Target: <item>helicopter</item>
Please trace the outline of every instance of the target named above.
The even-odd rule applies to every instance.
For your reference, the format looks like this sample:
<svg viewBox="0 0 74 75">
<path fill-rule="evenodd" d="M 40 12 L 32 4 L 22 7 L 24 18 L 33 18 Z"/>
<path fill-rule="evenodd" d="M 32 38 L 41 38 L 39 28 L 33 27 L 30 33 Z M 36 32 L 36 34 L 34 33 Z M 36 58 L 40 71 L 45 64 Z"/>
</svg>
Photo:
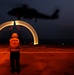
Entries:
<svg viewBox="0 0 74 75">
<path fill-rule="evenodd" d="M 29 6 L 25 4 L 20 7 L 13 8 L 12 10 L 8 11 L 8 15 L 14 16 L 17 17 L 17 20 L 21 19 L 22 17 L 28 19 L 35 19 L 35 22 L 37 22 L 37 19 L 49 19 L 54 20 L 59 18 L 59 9 L 56 9 L 52 15 L 51 16 L 49 15 L 44 14 L 40 12 L 33 8 L 27 7 Z"/>
</svg>

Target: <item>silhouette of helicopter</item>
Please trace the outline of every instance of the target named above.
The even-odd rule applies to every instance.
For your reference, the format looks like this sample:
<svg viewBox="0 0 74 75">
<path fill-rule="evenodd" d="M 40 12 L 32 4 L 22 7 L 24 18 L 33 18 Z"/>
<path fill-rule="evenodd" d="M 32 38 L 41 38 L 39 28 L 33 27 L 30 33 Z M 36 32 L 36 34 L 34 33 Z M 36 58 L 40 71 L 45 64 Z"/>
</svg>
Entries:
<svg viewBox="0 0 74 75">
<path fill-rule="evenodd" d="M 35 19 L 35 23 L 37 20 L 38 19 L 51 19 L 52 20 L 60 18 L 59 17 L 59 9 L 56 9 L 55 11 L 51 16 L 47 15 L 44 14 L 39 12 L 35 9 L 27 7 L 29 6 L 25 4 L 24 5 L 20 7 L 14 8 L 12 10 L 8 11 L 8 15 L 14 16 L 17 17 L 18 20 L 22 18 L 21 17 L 28 19 Z"/>
</svg>

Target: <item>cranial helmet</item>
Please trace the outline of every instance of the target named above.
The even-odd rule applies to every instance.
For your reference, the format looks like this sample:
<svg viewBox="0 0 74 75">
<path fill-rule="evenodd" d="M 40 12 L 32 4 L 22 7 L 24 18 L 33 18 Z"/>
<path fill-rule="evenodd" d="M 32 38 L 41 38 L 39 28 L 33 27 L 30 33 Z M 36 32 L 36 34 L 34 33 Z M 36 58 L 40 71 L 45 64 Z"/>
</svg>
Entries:
<svg viewBox="0 0 74 75">
<path fill-rule="evenodd" d="M 18 34 L 17 33 L 12 33 L 12 36 L 10 36 L 14 38 L 18 37 Z"/>
</svg>

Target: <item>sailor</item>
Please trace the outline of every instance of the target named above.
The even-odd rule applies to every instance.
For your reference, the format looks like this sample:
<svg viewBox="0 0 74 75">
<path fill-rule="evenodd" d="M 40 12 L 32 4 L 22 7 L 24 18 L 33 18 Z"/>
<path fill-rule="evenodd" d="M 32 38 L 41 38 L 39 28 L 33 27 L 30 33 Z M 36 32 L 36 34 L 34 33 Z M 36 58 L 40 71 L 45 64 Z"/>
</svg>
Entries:
<svg viewBox="0 0 74 75">
<path fill-rule="evenodd" d="M 14 73 L 15 71 L 15 67 L 18 74 L 19 72 L 20 74 L 20 42 L 18 36 L 18 34 L 17 33 L 13 33 L 10 40 L 9 39 L 10 44 L 9 48 L 10 46 L 10 60 L 11 72 Z"/>
</svg>

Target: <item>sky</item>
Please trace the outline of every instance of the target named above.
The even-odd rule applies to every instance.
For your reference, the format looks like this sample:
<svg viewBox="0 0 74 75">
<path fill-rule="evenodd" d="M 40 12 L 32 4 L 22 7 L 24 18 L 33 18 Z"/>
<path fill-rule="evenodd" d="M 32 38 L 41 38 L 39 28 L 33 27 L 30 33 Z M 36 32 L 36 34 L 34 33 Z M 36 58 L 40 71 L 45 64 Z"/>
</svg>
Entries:
<svg viewBox="0 0 74 75">
<path fill-rule="evenodd" d="M 15 20 L 16 20 L 16 18 L 12 16 L 10 16 L 6 13 L 9 11 L 14 8 L 21 6 L 24 4 L 26 4 L 31 8 L 33 8 L 40 12 L 45 14 L 50 15 L 58 8 L 60 10 L 59 15 L 59 19 L 53 20 L 40 20 L 39 18 L 37 22 L 33 21 L 35 20 L 22 19 L 24 18 L 20 19 L 26 22 L 27 22 L 33 26 L 36 31 L 38 35 L 39 39 L 74 39 L 74 0 L 0 0 L 0 24 L 1 24 L 8 21 Z M 25 28 L 23 28 L 22 33 L 22 37 L 27 37 L 25 38 L 30 37 L 31 37 L 31 34 L 27 31 L 29 30 L 25 30 Z M 5 36 L 4 35 L 4 33 L 8 33 L 6 34 L 10 33 L 4 29 L 4 30 L 1 34 L 2 36 L 1 37 Z"/>
</svg>

